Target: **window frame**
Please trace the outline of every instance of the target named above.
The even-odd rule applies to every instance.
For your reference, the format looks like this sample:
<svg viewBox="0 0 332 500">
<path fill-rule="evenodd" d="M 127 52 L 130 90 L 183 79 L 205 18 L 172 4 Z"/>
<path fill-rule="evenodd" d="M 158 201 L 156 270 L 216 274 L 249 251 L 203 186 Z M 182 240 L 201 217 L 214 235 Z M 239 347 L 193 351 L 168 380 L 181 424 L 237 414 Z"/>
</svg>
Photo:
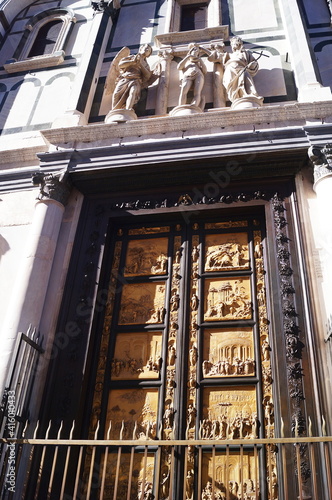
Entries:
<svg viewBox="0 0 332 500">
<path fill-rule="evenodd" d="M 9 73 L 21 71 L 27 71 L 40 68 L 59 65 L 64 61 L 65 55 L 64 47 L 73 24 L 76 20 L 74 13 L 71 9 L 49 9 L 34 16 L 26 26 L 21 42 L 14 55 L 13 59 L 9 61 L 4 65 L 4 69 Z M 57 20 L 61 20 L 62 24 L 58 37 L 51 53 L 28 57 L 30 52 L 41 28 L 48 23 Z"/>
<path fill-rule="evenodd" d="M 180 32 L 181 12 L 181 6 L 193 5 L 191 6 L 205 4 L 207 7 L 207 23 L 206 28 L 214 28 L 222 24 L 221 11 L 221 6 L 219 0 L 209 0 L 205 1 L 197 0 L 174 0 L 171 3 L 171 13 L 169 17 L 169 24 L 168 28 L 169 32 Z"/>
</svg>

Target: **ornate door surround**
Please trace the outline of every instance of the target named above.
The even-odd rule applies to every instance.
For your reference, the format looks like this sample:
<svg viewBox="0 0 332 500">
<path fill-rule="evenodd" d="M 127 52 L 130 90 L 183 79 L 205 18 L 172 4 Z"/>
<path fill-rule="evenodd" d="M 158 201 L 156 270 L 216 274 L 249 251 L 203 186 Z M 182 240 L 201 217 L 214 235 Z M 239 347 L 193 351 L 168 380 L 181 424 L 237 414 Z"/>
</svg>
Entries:
<svg viewBox="0 0 332 500">
<path fill-rule="evenodd" d="M 108 262 L 108 295 L 100 346 L 90 430 L 91 437 L 99 419 L 105 436 L 108 430 L 110 439 L 136 439 L 139 447 L 139 439 L 207 439 L 220 439 L 220 448 L 213 457 L 208 447 L 204 454 L 202 472 L 197 472 L 195 450 L 181 458 L 171 487 L 169 466 L 170 458 L 166 453 L 159 456 L 150 455 L 146 463 L 147 481 L 160 500 L 173 497 L 199 498 L 208 495 L 212 476 L 221 494 L 227 487 L 233 496 L 245 480 L 253 495 L 264 491 L 264 463 L 269 459 L 270 473 L 278 477 L 274 454 L 259 457 L 259 469 L 250 444 L 250 438 L 274 437 L 274 410 L 271 358 L 264 264 L 265 223 L 259 209 L 253 214 L 224 217 L 192 216 L 189 221 L 180 217 L 158 224 L 155 217 L 140 224 L 122 220 L 113 224 L 105 258 Z M 242 458 L 233 453 L 230 470 L 225 472 L 225 456 L 222 445 L 224 439 L 248 438 L 249 449 Z M 137 479 L 135 496 L 140 494 L 141 464 L 134 465 Z M 112 478 L 110 474 L 108 493 L 112 499 Z M 109 456 L 109 470 L 116 458 Z M 122 488 L 127 492 L 125 479 Z"/>
</svg>

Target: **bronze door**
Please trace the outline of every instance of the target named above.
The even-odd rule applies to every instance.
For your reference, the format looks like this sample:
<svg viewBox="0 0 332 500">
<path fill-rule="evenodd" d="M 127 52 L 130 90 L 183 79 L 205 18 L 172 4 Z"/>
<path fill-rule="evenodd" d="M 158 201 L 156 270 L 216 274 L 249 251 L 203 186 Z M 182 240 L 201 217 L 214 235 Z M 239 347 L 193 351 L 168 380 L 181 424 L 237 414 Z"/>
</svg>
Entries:
<svg viewBox="0 0 332 500">
<path fill-rule="evenodd" d="M 114 486 L 116 481 L 116 498 L 128 498 L 128 474 L 132 479 L 130 498 L 178 499 L 223 498 L 258 498 L 264 494 L 264 464 L 268 459 L 270 475 L 276 475 L 275 456 L 266 457 L 255 447 L 250 447 L 250 439 L 274 436 L 274 413 L 263 255 L 264 224 L 258 215 L 231 219 L 198 219 L 186 224 L 180 219 L 162 225 L 152 222 L 139 225 L 124 223 L 113 228 L 107 258 L 109 263 L 108 297 L 100 348 L 91 424 L 91 437 L 99 418 L 105 438 L 136 440 L 138 449 L 141 440 L 168 440 L 173 445 L 162 452 L 149 448 L 149 454 L 137 453 L 133 462 L 129 453 L 124 453 L 119 464 L 116 451 L 109 453 L 104 498 L 114 498 Z M 206 440 L 206 448 L 187 447 L 185 452 L 177 449 L 174 440 Z M 249 446 L 240 452 L 235 448 L 225 450 L 223 440 L 246 439 Z M 208 448 L 211 441 L 218 441 L 218 446 Z"/>
</svg>

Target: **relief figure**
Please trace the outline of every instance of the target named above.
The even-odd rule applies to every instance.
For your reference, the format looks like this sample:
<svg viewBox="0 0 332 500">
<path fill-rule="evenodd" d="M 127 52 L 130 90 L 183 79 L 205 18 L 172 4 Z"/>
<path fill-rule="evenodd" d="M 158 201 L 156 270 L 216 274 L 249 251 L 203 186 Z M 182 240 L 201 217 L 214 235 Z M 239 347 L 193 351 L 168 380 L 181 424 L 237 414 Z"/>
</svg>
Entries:
<svg viewBox="0 0 332 500">
<path fill-rule="evenodd" d="M 249 294 L 244 282 L 244 280 L 239 279 L 232 282 L 228 281 L 221 282 L 217 289 L 216 285 L 214 287 L 212 281 L 207 294 L 207 308 L 205 314 L 205 319 L 208 320 L 251 318 L 251 303 L 249 300 Z"/>
</svg>

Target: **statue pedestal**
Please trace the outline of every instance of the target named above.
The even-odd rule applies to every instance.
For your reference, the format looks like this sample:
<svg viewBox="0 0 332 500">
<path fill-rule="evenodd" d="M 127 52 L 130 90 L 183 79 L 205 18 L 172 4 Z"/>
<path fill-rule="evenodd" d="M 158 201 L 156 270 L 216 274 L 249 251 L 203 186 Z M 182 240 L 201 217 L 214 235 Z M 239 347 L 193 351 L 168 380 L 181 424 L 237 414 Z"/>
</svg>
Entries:
<svg viewBox="0 0 332 500">
<path fill-rule="evenodd" d="M 248 96 L 237 99 L 232 103 L 231 108 L 232 109 L 244 109 L 261 107 L 263 104 L 263 97 L 259 97 L 252 95 L 253 96 Z"/>
<path fill-rule="evenodd" d="M 169 115 L 172 116 L 186 116 L 203 112 L 202 109 L 195 105 L 191 105 L 187 104 L 189 105 L 181 105 L 174 108 L 170 111 Z"/>
<path fill-rule="evenodd" d="M 137 116 L 133 109 L 118 109 L 120 110 L 114 109 L 116 110 L 112 110 L 106 115 L 105 119 L 105 123 L 120 123 L 129 121 L 133 120 L 137 120 Z"/>
</svg>

